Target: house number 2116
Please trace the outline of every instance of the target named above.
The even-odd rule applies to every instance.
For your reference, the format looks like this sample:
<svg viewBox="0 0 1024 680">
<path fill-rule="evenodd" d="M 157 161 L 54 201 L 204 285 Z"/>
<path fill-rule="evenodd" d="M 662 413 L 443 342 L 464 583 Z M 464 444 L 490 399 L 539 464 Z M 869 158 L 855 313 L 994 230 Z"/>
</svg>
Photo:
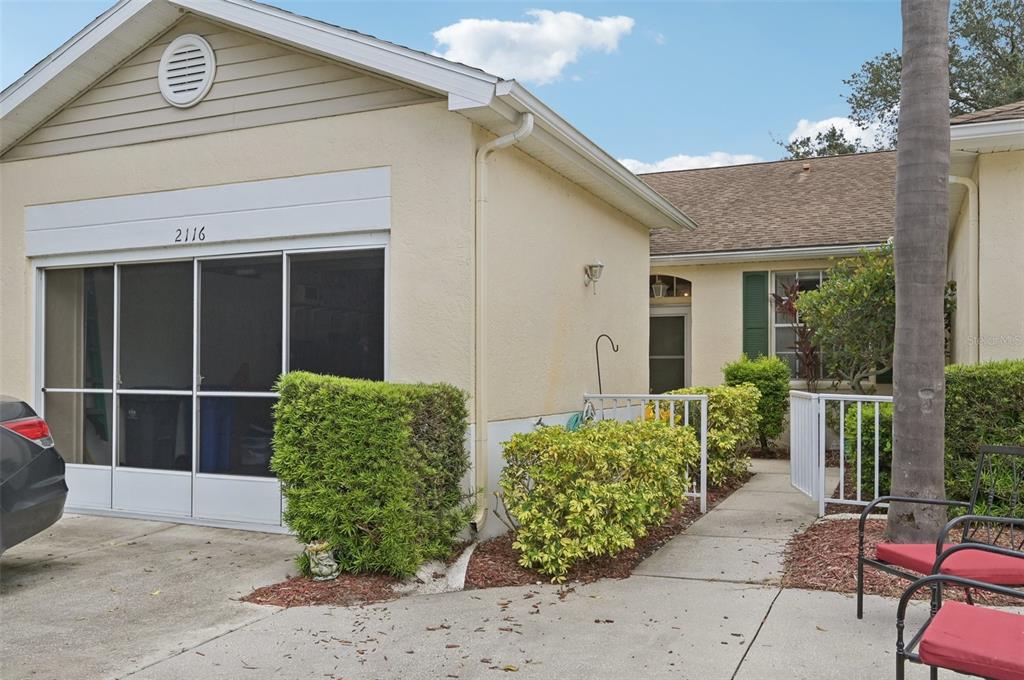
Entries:
<svg viewBox="0 0 1024 680">
<path fill-rule="evenodd" d="M 201 241 L 205 241 L 205 226 L 200 227 L 193 227 L 177 228 L 175 231 L 174 243 L 184 243 Z"/>
</svg>

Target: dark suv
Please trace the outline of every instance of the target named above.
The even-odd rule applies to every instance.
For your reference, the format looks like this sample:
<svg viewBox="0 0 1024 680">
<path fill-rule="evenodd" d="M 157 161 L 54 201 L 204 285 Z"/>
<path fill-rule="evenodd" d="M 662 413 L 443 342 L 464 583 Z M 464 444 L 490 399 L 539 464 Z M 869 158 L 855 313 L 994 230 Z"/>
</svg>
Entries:
<svg viewBox="0 0 1024 680">
<path fill-rule="evenodd" d="M 55 448 L 48 425 L 26 402 L 0 394 L 0 553 L 48 528 L 62 516 L 68 489 L 64 479 L 65 463 Z"/>
</svg>

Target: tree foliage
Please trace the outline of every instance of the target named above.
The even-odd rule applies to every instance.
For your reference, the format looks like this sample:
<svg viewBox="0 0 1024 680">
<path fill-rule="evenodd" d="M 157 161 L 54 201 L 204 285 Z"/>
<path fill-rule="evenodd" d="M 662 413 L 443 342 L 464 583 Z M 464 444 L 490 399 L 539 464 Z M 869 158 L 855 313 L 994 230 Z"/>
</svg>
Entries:
<svg viewBox="0 0 1024 680">
<path fill-rule="evenodd" d="M 951 14 L 949 40 L 950 112 L 953 116 L 1024 100 L 1024 0 L 960 0 Z M 883 138 L 883 146 L 895 146 L 900 93 L 901 54 L 894 49 L 870 59 L 844 82 L 851 90 L 845 98 L 851 109 L 851 118 L 864 128 L 879 124 Z"/>
<path fill-rule="evenodd" d="M 778 142 L 788 153 L 787 159 L 798 159 L 858 153 L 870 150 L 857 139 L 850 140 L 844 132 L 835 126 L 831 126 L 827 131 L 817 133 L 814 137 L 808 136 L 795 139 L 788 143 Z"/>
<path fill-rule="evenodd" d="M 838 260 L 830 269 L 828 277 L 817 290 L 803 292 L 795 302 L 802 321 L 811 329 L 813 341 L 821 348 L 828 374 L 839 380 L 847 381 L 853 390 L 860 393 L 865 391 L 865 381 L 875 374 L 885 372 L 892 367 L 896 317 L 895 280 L 892 245 L 886 245 L 874 251 L 862 251 L 860 256 Z"/>
</svg>

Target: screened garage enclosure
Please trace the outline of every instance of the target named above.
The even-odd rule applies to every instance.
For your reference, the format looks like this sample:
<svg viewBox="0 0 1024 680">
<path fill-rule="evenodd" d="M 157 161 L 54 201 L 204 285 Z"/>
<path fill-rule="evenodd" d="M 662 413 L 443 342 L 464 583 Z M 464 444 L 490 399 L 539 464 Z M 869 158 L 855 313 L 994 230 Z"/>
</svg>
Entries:
<svg viewBox="0 0 1024 680">
<path fill-rule="evenodd" d="M 377 380 L 385 376 L 385 249 L 384 248 L 270 253 L 43 270 L 43 410 L 68 464 L 69 507 L 269 525 L 281 524 L 281 503 L 278 483 L 270 470 L 274 382 L 283 371 L 303 370 Z"/>
</svg>

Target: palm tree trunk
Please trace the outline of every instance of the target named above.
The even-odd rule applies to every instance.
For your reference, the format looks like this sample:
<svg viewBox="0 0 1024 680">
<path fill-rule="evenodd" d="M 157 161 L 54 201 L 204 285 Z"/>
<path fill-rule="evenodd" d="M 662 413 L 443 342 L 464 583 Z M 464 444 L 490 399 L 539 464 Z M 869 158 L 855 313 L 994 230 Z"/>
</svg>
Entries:
<svg viewBox="0 0 1024 680">
<path fill-rule="evenodd" d="M 949 144 L 948 0 L 902 0 L 903 48 L 897 154 L 895 249 L 896 297 L 896 328 L 894 362 L 894 401 L 892 490 L 895 495 L 944 499 L 944 327 L 943 304 L 947 257 Z M 894 542 L 933 542 L 946 518 L 944 507 L 895 503 L 888 516 L 887 537 Z"/>
</svg>

